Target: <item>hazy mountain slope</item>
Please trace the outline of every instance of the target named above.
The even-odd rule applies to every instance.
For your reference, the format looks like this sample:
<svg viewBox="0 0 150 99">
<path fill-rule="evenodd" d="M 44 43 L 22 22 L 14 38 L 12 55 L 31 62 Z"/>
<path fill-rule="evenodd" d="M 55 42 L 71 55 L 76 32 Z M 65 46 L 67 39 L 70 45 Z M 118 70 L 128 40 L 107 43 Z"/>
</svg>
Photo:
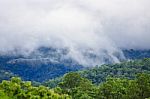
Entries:
<svg viewBox="0 0 150 99">
<path fill-rule="evenodd" d="M 43 48 L 38 50 L 41 52 L 34 52 L 29 55 L 31 56 L 13 55 L 12 56 L 10 55 L 0 56 L 0 70 L 9 71 L 21 77 L 25 80 L 37 81 L 41 81 L 40 82 L 45 80 L 54 78 L 62 75 L 68 72 L 73 71 L 79 70 L 83 68 L 83 67 L 74 61 L 75 60 L 70 59 L 62 58 L 63 57 L 65 53 L 61 52 L 62 53 L 55 52 L 57 51 L 53 49 L 49 49 Z"/>
<path fill-rule="evenodd" d="M 43 81 L 57 77 L 61 76 L 68 72 L 73 71 L 75 71 L 83 69 L 84 67 L 74 60 L 69 57 L 67 57 L 68 50 L 66 49 L 61 49 L 45 48 L 42 48 L 38 49 L 38 51 L 33 52 L 29 55 L 25 56 L 21 55 L 16 55 L 12 54 L 6 55 L 1 55 L 0 58 L 0 70 L 4 72 L 1 72 L 1 79 L 3 79 L 11 77 L 6 75 L 8 71 L 9 76 L 11 74 L 20 76 L 21 77 L 25 80 L 38 81 L 42 82 Z M 142 50 L 144 51 L 136 50 L 124 50 L 123 52 L 127 59 L 138 59 L 148 57 L 150 57 L 150 50 Z M 111 63 L 109 60 L 109 59 L 108 55 L 105 60 L 105 63 Z M 91 58 L 93 58 L 96 56 L 92 56 L 91 54 Z M 110 59 L 111 61 L 111 58 Z"/>
<path fill-rule="evenodd" d="M 123 50 L 123 52 L 126 58 L 129 59 L 139 59 L 146 58 L 150 58 L 150 50 L 136 50 L 130 49 L 132 50 Z"/>
</svg>

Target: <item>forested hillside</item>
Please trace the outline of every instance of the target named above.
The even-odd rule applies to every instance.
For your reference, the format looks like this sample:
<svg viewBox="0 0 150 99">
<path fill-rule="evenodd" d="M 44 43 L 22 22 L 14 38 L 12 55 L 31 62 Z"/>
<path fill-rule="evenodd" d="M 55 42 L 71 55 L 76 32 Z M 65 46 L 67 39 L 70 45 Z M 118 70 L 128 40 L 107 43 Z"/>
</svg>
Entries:
<svg viewBox="0 0 150 99">
<path fill-rule="evenodd" d="M 134 79 L 136 76 L 136 74 L 141 73 L 146 73 L 150 74 L 150 58 L 145 58 L 143 59 L 133 60 L 119 63 L 115 64 L 103 65 L 95 67 L 91 69 L 79 71 L 76 73 L 78 73 L 83 77 L 88 79 L 92 81 L 92 83 L 98 85 L 98 84 L 103 82 L 106 81 L 106 78 L 109 77 L 125 78 L 130 79 Z M 46 85 L 50 87 L 55 87 L 61 80 L 62 82 L 62 77 L 58 77 L 60 78 L 56 78 L 48 81 L 43 84 Z"/>
<path fill-rule="evenodd" d="M 150 99 L 150 0 L 0 0 L 0 99 Z"/>
<path fill-rule="evenodd" d="M 11 81 L 5 81 L 5 80 L 1 83 L 0 84 L 0 99 L 149 99 L 150 97 L 150 74 L 142 73 L 136 75 L 135 79 L 131 80 L 124 78 L 116 78 L 108 77 L 105 82 L 101 83 L 98 85 L 92 84 L 92 82 L 88 79 L 81 77 L 78 73 L 72 72 L 65 75 L 64 76 L 62 80 L 55 88 L 51 89 L 48 89 L 50 88 L 44 86 L 34 87 L 30 84 L 32 83 L 28 81 L 23 81 L 19 78 L 12 78 Z"/>
<path fill-rule="evenodd" d="M 49 48 L 41 47 L 43 48 L 39 48 L 38 51 L 32 52 L 31 55 L 27 56 L 17 55 L 12 54 L 8 55 L 0 55 L 0 81 L 4 79 L 8 79 L 12 77 L 13 76 L 18 76 L 25 80 L 28 80 L 42 82 L 47 81 L 47 80 L 62 76 L 66 73 L 70 72 L 71 71 L 76 71 L 80 70 L 85 69 L 84 67 L 72 59 L 70 58 L 65 58 L 67 53 L 67 50 L 65 49 L 57 49 Z M 126 58 L 126 60 L 149 58 L 150 58 L 150 50 L 123 50 L 124 55 Z M 112 67 L 113 70 L 115 67 L 113 68 L 113 65 L 111 66 L 112 65 L 108 66 L 108 67 Z M 107 65 L 103 66 L 107 68 L 107 66 Z M 95 68 L 98 69 L 100 68 Z M 100 82 L 99 80 L 98 82 Z"/>
<path fill-rule="evenodd" d="M 81 70 L 84 67 L 82 66 L 72 59 L 70 58 L 65 58 L 66 56 L 67 50 L 63 49 L 57 49 L 41 47 L 36 51 L 27 56 L 15 54 L 1 55 L 0 56 L 0 72 L 1 74 L 0 81 L 4 79 L 9 79 L 10 74 L 19 76 L 20 77 L 25 80 L 28 80 L 42 82 L 46 80 L 61 76 L 62 76 L 66 73 L 73 71 Z M 9 77 L 8 75 L 5 75 L 9 73 Z"/>
<path fill-rule="evenodd" d="M 54 79 L 47 80 L 46 82 L 40 83 L 33 81 L 22 81 L 20 78 L 16 77 L 12 77 L 15 76 L 19 76 L 14 74 L 9 71 L 8 72 L 1 70 L 2 75 L 1 79 L 3 79 L 3 76 L 7 78 L 11 78 L 11 80 L 3 80 L 0 84 L 0 99 L 53 99 L 149 99 L 150 97 L 150 58 L 145 58 L 141 59 L 129 60 L 119 63 L 113 64 L 109 64 L 98 66 L 84 70 L 73 72 L 66 73 L 64 76 L 58 77 Z"/>
<path fill-rule="evenodd" d="M 150 73 L 150 58 L 146 58 L 138 60 L 133 60 L 120 63 L 114 64 L 104 65 L 97 67 L 96 67 L 92 69 L 87 70 L 79 72 L 83 77 L 90 79 L 93 83 L 98 84 L 104 81 L 105 81 L 108 76 L 113 77 L 126 78 L 130 79 L 134 79 L 136 74 L 141 73 Z"/>
<path fill-rule="evenodd" d="M 123 50 L 123 52 L 126 58 L 129 59 L 137 59 L 150 58 L 150 50 L 139 50 L 131 49 L 129 50 Z"/>
</svg>

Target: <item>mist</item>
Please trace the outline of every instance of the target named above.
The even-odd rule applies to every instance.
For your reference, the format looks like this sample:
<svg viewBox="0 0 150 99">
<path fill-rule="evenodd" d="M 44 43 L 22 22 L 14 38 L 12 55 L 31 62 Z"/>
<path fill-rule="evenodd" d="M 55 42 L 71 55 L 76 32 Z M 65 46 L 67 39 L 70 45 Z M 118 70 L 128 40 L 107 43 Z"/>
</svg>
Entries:
<svg viewBox="0 0 150 99">
<path fill-rule="evenodd" d="M 25 54 L 29 54 L 34 51 L 40 47 L 65 48 L 69 49 L 68 56 L 74 59 L 80 63 L 84 65 L 95 65 L 104 63 L 103 57 L 106 57 L 106 52 L 111 58 L 114 62 L 119 62 L 119 59 L 114 54 L 118 53 L 120 57 L 124 58 L 123 54 L 121 50 L 124 49 L 150 49 L 150 2 L 149 0 L 110 0 L 112 1 L 104 0 L 43 0 L 0 0 L 0 53 L 3 54 L 11 53 L 17 51 L 17 53 Z M 92 59 L 88 56 L 85 55 L 85 53 L 91 53 L 97 56 L 97 59 Z"/>
</svg>

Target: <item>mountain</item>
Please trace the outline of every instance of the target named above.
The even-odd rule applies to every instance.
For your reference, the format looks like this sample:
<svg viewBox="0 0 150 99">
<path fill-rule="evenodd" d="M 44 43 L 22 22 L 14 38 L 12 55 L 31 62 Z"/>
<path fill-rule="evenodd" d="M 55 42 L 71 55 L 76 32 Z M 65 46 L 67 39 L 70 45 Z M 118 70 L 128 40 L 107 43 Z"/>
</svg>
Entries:
<svg viewBox="0 0 150 99">
<path fill-rule="evenodd" d="M 28 56 L 18 55 L 1 55 L 0 58 L 0 70 L 3 71 L 15 74 L 17 76 L 19 76 L 25 80 L 37 81 L 40 82 L 57 77 L 63 75 L 68 72 L 73 71 L 82 70 L 80 69 L 84 68 L 75 61 L 69 58 L 65 58 L 65 50 L 59 49 L 45 48 L 41 48 L 37 50 L 39 51 L 33 52 Z M 0 80 L 5 79 L 9 77 L 5 77 L 5 74 L 4 77 Z"/>
<path fill-rule="evenodd" d="M 124 56 L 128 59 L 137 59 L 150 58 L 150 50 L 137 50 L 132 49 L 128 50 L 123 50 Z"/>
<path fill-rule="evenodd" d="M 68 56 L 68 49 L 62 49 L 48 48 L 42 47 L 37 50 L 27 55 L 13 54 L 12 53 L 5 55 L 0 55 L 0 73 L 1 75 L 0 80 L 7 79 L 13 76 L 19 76 L 25 80 L 37 81 L 40 82 L 55 78 L 63 75 L 71 71 L 76 71 L 86 69 L 86 67 L 85 67 L 72 58 Z M 124 55 L 128 61 L 128 59 L 139 59 L 146 58 L 150 57 L 150 50 L 123 50 Z M 105 53 L 105 57 L 104 58 L 105 64 L 112 64 L 113 62 L 111 57 Z M 97 56 L 90 53 L 86 53 L 86 57 L 87 56 L 94 60 Z M 117 57 L 117 54 L 116 55 Z"/>
</svg>

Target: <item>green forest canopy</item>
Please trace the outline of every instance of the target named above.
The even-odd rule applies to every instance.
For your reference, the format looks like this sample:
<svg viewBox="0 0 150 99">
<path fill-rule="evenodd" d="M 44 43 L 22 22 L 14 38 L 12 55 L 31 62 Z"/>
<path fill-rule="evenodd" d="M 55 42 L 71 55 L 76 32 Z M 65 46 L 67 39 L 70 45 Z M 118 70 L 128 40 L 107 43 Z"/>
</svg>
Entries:
<svg viewBox="0 0 150 99">
<path fill-rule="evenodd" d="M 36 87 L 29 81 L 23 81 L 19 78 L 17 77 L 13 77 L 10 81 L 8 80 L 3 80 L 0 84 L 0 99 L 53 99 L 149 99 L 150 97 L 150 58 L 146 58 L 141 60 L 129 61 L 111 65 L 103 65 L 95 68 L 77 72 L 71 72 L 66 74 L 62 77 L 48 81 Z"/>
</svg>

